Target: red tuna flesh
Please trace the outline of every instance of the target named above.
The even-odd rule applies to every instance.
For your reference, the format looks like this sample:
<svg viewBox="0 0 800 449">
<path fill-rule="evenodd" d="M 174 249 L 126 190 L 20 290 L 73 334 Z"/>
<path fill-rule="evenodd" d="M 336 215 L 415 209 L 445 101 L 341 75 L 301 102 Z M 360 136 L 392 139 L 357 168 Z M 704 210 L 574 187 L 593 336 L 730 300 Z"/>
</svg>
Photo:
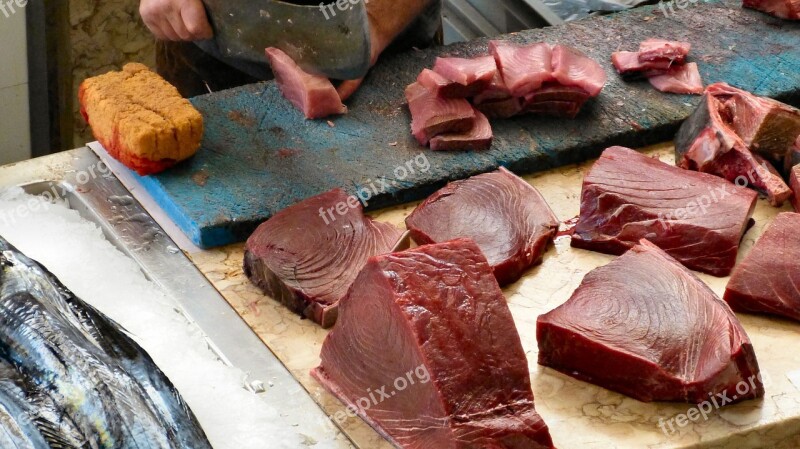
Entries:
<svg viewBox="0 0 800 449">
<path fill-rule="evenodd" d="M 718 276 L 727 276 L 734 267 L 740 242 L 755 207 L 757 196 L 753 191 L 734 185 L 716 176 L 680 169 L 623 147 L 611 147 L 605 151 L 586 176 L 583 183 L 580 216 L 572 238 L 572 246 L 612 254 L 622 254 L 645 238 L 657 245 L 689 268 Z"/>
<path fill-rule="evenodd" d="M 552 60 L 553 76 L 557 82 L 564 86 L 574 86 L 585 90 L 592 98 L 600 94 L 607 80 L 607 76 L 603 68 L 595 61 L 576 49 L 562 45 L 554 45 L 552 52 Z"/>
<path fill-rule="evenodd" d="M 509 90 L 505 85 L 502 78 L 498 72 L 487 89 L 477 95 L 473 98 L 473 102 L 476 108 L 488 116 L 494 118 L 508 118 L 518 114 L 522 111 L 522 101 L 518 98 L 512 96 Z"/>
<path fill-rule="evenodd" d="M 638 58 L 640 62 L 657 61 L 669 61 L 675 63 L 683 63 L 688 55 L 691 48 L 691 44 L 687 42 L 671 41 L 660 39 L 647 39 L 640 44 L 638 54 Z"/>
<path fill-rule="evenodd" d="M 800 110 L 778 101 L 769 98 L 756 96 L 748 92 L 723 83 L 717 83 L 709 86 L 707 92 L 719 100 L 724 108 L 724 115 L 730 118 L 729 125 L 745 143 L 750 150 L 755 152 L 775 163 L 781 163 L 800 135 Z"/>
<path fill-rule="evenodd" d="M 678 166 L 691 170 L 695 170 L 716 175 L 741 185 L 745 185 L 767 195 L 771 204 L 780 206 L 790 195 L 790 189 L 770 163 L 749 150 L 744 142 L 733 129 L 731 125 L 730 108 L 726 107 L 717 96 L 712 95 L 716 85 L 711 85 L 708 89 L 696 111 L 683 123 L 675 139 L 676 161 Z"/>
<path fill-rule="evenodd" d="M 465 99 L 457 98 L 450 99 L 438 96 L 418 83 L 414 83 L 407 87 L 405 92 L 412 118 L 412 133 L 421 145 L 427 145 L 431 138 L 441 134 L 467 132 L 473 127 L 475 112 L 472 106 Z"/>
<path fill-rule="evenodd" d="M 780 213 L 758 241 L 744 260 L 735 270 L 726 290 L 724 298 L 735 312 L 760 313 L 781 316 L 800 321 L 800 241 L 797 237 L 797 232 L 800 228 L 800 213 Z"/>
<path fill-rule="evenodd" d="M 503 79 L 512 96 L 517 97 L 523 97 L 529 93 L 541 87 L 544 82 L 553 80 L 552 51 L 550 45 L 546 43 L 540 43 L 524 46 L 519 46 L 501 41 L 490 41 L 489 46 L 490 52 L 494 57 Z"/>
<path fill-rule="evenodd" d="M 570 86 L 565 86 L 558 84 L 548 84 L 526 96 L 524 104 L 524 111 L 529 112 L 560 117 L 574 118 L 579 112 L 584 103 L 590 98 L 590 94 L 580 87 Z"/>
<path fill-rule="evenodd" d="M 547 449 L 553 447 L 547 426 L 535 411 L 527 360 L 506 301 L 485 258 L 473 242 L 463 239 L 372 258 L 361 273 L 341 305 L 340 320 L 323 345 L 320 366 L 311 373 L 324 386 L 399 449 L 467 449 L 482 448 L 505 449 Z"/>
<path fill-rule="evenodd" d="M 364 215 L 361 203 L 340 189 L 335 189 L 301 202 L 278 213 L 260 226 L 248 240 L 245 248 L 244 271 L 250 280 L 267 294 L 293 311 L 304 315 L 326 328 L 333 325 L 337 317 L 338 305 L 368 258 L 391 251 L 402 235 L 402 231 L 389 224 L 376 222 Z"/>
<path fill-rule="evenodd" d="M 526 269 L 541 262 L 544 252 L 558 230 L 559 222 L 547 203 L 534 187 L 504 168 L 494 172 L 475 176 L 466 180 L 452 182 L 420 204 L 405 221 L 414 241 L 420 244 L 438 243 L 457 238 L 469 238 L 476 242 L 488 260 L 499 283 L 505 285 L 517 281 Z"/>
<path fill-rule="evenodd" d="M 430 140 L 430 149 L 437 151 L 466 150 L 471 150 L 475 151 L 486 150 L 491 147 L 493 136 L 492 128 L 488 119 L 484 114 L 479 111 L 475 111 L 475 117 L 472 129 L 464 133 L 450 134 L 442 134 L 437 136 Z"/>
<path fill-rule="evenodd" d="M 750 340 L 733 312 L 709 287 L 670 256 L 644 239 L 640 244 L 609 264 L 591 271 L 568 301 L 556 309 L 538 318 L 539 363 L 571 376 L 629 396 L 641 401 L 672 401 L 699 404 L 719 394 L 733 402 L 764 396 L 758 363 Z M 745 393 L 737 392 L 737 387 L 741 384 L 748 386 Z"/>
<path fill-rule="evenodd" d="M 436 72 L 429 69 L 424 69 L 417 78 L 417 82 L 438 96 L 446 98 L 463 98 L 472 97 L 481 92 L 488 86 L 489 81 L 478 82 L 465 86 L 449 79 Z"/>
<path fill-rule="evenodd" d="M 672 66 L 672 62 L 668 60 L 660 61 L 652 61 L 644 62 L 640 61 L 638 52 L 621 51 L 612 53 L 611 61 L 617 72 L 624 76 L 641 75 L 646 75 L 646 72 L 657 74 L 662 73 L 667 70 Z"/>
<path fill-rule="evenodd" d="M 465 88 L 470 92 L 475 92 L 471 96 L 487 88 L 494 78 L 499 73 L 493 56 L 483 56 L 471 59 L 451 57 L 440 57 L 436 60 L 433 71 L 441 75 L 445 78 Z"/>
<path fill-rule="evenodd" d="M 793 207 L 796 212 L 800 212 L 800 165 L 795 165 L 792 169 L 790 173 L 790 186 L 793 193 L 792 202 Z"/>
<path fill-rule="evenodd" d="M 283 95 L 287 99 L 309 119 L 323 118 L 332 115 L 347 113 L 347 108 L 342 102 L 337 91 L 329 79 L 304 72 L 291 58 L 282 51 L 276 48 L 267 48 L 266 53 L 271 65 L 277 83 Z"/>
<path fill-rule="evenodd" d="M 651 85 L 659 91 L 664 92 L 682 94 L 694 94 L 699 95 L 703 93 L 703 85 L 697 64 L 693 62 L 688 64 L 675 65 L 663 74 L 651 76 L 648 79 Z"/>
<path fill-rule="evenodd" d="M 777 17 L 792 20 L 800 20 L 800 0 L 743 0 L 743 6 L 749 8 L 762 11 Z"/>
</svg>

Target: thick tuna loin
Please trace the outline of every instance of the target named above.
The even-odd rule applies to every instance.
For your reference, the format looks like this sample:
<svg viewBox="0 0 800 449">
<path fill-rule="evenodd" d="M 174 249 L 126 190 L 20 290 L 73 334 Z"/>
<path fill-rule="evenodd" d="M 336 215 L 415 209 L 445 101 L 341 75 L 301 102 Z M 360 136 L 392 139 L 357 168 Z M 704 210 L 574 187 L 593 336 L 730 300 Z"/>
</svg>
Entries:
<svg viewBox="0 0 800 449">
<path fill-rule="evenodd" d="M 800 321 L 800 241 L 797 237 L 797 233 L 800 228 L 800 214 L 792 213 L 781 213 L 775 219 L 744 260 L 735 270 L 726 290 L 724 298 L 735 312 L 761 313 L 786 317 Z"/>
<path fill-rule="evenodd" d="M 310 74 L 303 71 L 287 54 L 276 48 L 268 48 L 266 51 L 277 83 L 283 95 L 287 99 L 309 119 L 323 118 L 332 115 L 347 113 L 347 107 L 343 104 L 339 95 L 330 80 L 324 77 Z"/>
<path fill-rule="evenodd" d="M 340 320 L 323 345 L 320 366 L 312 372 L 313 376 L 397 447 L 405 449 L 451 448 L 540 449 L 553 447 L 547 426 L 535 410 L 526 358 L 509 309 L 486 260 L 473 242 L 463 239 L 372 258 L 361 273 L 341 305 Z"/>
<path fill-rule="evenodd" d="M 800 0 L 743 0 L 743 7 L 759 10 L 780 18 L 795 20 L 800 20 Z"/>
<path fill-rule="evenodd" d="M 490 41 L 489 50 L 494 57 L 505 84 L 512 96 L 523 97 L 531 92 L 540 88 L 545 82 L 554 80 L 552 62 L 552 51 L 550 45 L 546 43 L 540 43 L 524 46 L 519 46 L 503 41 Z"/>
<path fill-rule="evenodd" d="M 699 403 L 723 396 L 732 402 L 764 396 L 757 360 L 751 342 L 733 312 L 700 280 L 671 257 L 651 243 L 644 240 L 620 258 L 589 273 L 570 299 L 564 305 L 538 318 L 537 337 L 539 344 L 539 363 L 574 377 L 644 401 L 674 401 Z"/>
<path fill-rule="evenodd" d="M 405 92 L 412 118 L 411 126 L 413 135 L 421 145 L 427 145 L 432 138 L 441 134 L 469 132 L 474 126 L 475 113 L 473 108 L 465 99 L 457 98 L 443 98 L 419 83 L 413 83 L 407 87 Z"/>
<path fill-rule="evenodd" d="M 572 246 L 612 254 L 622 254 L 645 237 L 689 268 L 718 276 L 728 276 L 735 264 L 740 242 L 754 209 L 757 197 L 753 191 L 734 185 L 714 176 L 680 169 L 622 147 L 611 147 L 605 151 L 586 176 L 583 183 L 580 217 L 572 238 Z"/>
<path fill-rule="evenodd" d="M 250 280 L 267 294 L 297 313 L 302 314 L 325 327 L 332 327 L 337 317 L 338 302 L 344 297 L 358 273 L 370 257 L 391 251 L 400 238 L 403 232 L 390 224 L 375 222 L 363 214 L 362 204 L 339 188 L 303 201 L 280 212 L 261 225 L 248 240 L 245 248 L 244 271 Z"/>
<path fill-rule="evenodd" d="M 490 148 L 493 138 L 493 134 L 490 122 L 486 116 L 476 109 L 472 128 L 467 132 L 451 134 L 444 134 L 434 137 L 430 142 L 430 148 L 435 151 L 442 150 L 471 150 L 475 151 L 486 150 Z"/>
<path fill-rule="evenodd" d="M 488 260 L 501 286 L 517 281 L 525 270 L 541 261 L 544 253 L 559 227 L 559 221 L 541 195 L 534 187 L 504 168 L 494 172 L 451 183 L 420 204 L 406 220 L 406 224 L 414 240 L 420 244 L 440 243 L 457 238 L 469 238 L 476 242 Z"/>
</svg>

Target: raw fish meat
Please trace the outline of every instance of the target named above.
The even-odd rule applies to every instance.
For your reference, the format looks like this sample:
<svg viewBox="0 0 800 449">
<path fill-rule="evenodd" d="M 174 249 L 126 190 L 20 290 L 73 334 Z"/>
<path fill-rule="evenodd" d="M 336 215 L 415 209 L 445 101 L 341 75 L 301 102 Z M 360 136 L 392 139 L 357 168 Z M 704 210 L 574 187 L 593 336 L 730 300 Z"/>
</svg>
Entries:
<svg viewBox="0 0 800 449">
<path fill-rule="evenodd" d="M 414 83 L 407 87 L 405 92 L 412 118 L 411 126 L 413 135 L 421 145 L 428 145 L 429 141 L 437 135 L 468 132 L 474 126 L 475 110 L 465 99 L 457 98 L 443 98 L 418 83 Z"/>
<path fill-rule="evenodd" d="M 494 78 L 499 73 L 497 67 L 495 60 L 492 56 L 483 56 L 471 59 L 451 57 L 440 57 L 436 60 L 433 71 L 473 92 L 479 92 L 487 88 Z"/>
<path fill-rule="evenodd" d="M 430 140 L 430 149 L 437 151 L 444 150 L 448 151 L 457 150 L 470 150 L 475 151 L 486 150 L 491 147 L 493 136 L 491 125 L 487 117 L 481 112 L 476 110 L 473 126 L 469 131 L 463 133 L 447 134 L 441 134 Z"/>
<path fill-rule="evenodd" d="M 699 95 L 703 93 L 703 83 L 696 63 L 692 62 L 687 64 L 675 65 L 664 73 L 651 76 L 648 79 L 651 85 L 658 90 L 662 92 L 681 94 L 694 94 Z"/>
<path fill-rule="evenodd" d="M 553 57 L 550 44 L 544 43 L 537 43 L 525 46 L 520 46 L 502 41 L 490 41 L 489 46 L 490 52 L 494 57 L 503 79 L 512 96 L 523 97 L 541 87 L 544 82 L 554 80 L 552 61 Z"/>
<path fill-rule="evenodd" d="M 759 10 L 780 18 L 792 20 L 800 20 L 800 0 L 743 0 L 743 7 Z"/>
</svg>

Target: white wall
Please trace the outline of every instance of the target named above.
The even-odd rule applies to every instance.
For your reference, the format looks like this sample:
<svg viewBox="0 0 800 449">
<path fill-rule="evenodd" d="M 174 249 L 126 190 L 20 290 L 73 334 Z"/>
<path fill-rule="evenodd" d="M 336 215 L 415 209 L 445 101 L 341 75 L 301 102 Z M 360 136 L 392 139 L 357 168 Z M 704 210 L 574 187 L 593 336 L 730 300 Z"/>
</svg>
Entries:
<svg viewBox="0 0 800 449">
<path fill-rule="evenodd" d="M 0 10 L 0 165 L 31 158 L 28 89 L 27 44 L 26 36 L 25 9 L 15 8 L 13 12 L 6 7 L 5 11 Z"/>
</svg>

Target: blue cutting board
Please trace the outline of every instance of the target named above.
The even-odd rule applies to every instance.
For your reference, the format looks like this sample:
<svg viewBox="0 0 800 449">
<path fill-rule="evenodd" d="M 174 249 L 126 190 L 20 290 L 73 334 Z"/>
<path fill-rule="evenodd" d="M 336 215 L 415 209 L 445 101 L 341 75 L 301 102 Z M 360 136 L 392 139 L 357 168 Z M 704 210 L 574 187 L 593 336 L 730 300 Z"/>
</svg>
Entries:
<svg viewBox="0 0 800 449">
<path fill-rule="evenodd" d="M 301 200 L 339 186 L 365 197 L 369 210 L 423 198 L 447 182 L 494 169 L 501 165 L 519 173 L 539 171 L 595 157 L 610 144 L 639 147 L 671 139 L 680 123 L 692 112 L 700 97 L 663 94 L 652 89 L 646 81 L 622 83 L 610 63 L 610 54 L 617 50 L 635 50 L 641 40 L 654 37 L 689 41 L 694 45 L 689 59 L 698 62 L 705 83 L 720 81 L 795 104 L 800 103 L 800 24 L 741 9 L 738 2 L 724 1 L 700 2 L 666 15 L 656 6 L 574 22 L 563 26 L 520 32 L 505 37 L 519 43 L 542 41 L 567 44 L 579 48 L 603 64 L 610 80 L 600 97 L 586 105 L 577 119 L 569 120 L 527 116 L 492 122 L 496 139 L 491 150 L 484 152 L 432 152 L 419 146 L 409 133 L 410 118 L 404 103 L 404 89 L 424 67 L 431 67 L 437 55 L 475 56 L 486 53 L 488 41 L 484 40 L 385 57 L 349 103 L 350 114 L 330 120 L 308 121 L 284 100 L 273 81 L 197 97 L 192 100 L 205 117 L 206 131 L 203 146 L 194 158 L 164 173 L 138 180 L 193 242 L 205 248 L 241 241 L 259 224 L 277 212 Z"/>
</svg>

